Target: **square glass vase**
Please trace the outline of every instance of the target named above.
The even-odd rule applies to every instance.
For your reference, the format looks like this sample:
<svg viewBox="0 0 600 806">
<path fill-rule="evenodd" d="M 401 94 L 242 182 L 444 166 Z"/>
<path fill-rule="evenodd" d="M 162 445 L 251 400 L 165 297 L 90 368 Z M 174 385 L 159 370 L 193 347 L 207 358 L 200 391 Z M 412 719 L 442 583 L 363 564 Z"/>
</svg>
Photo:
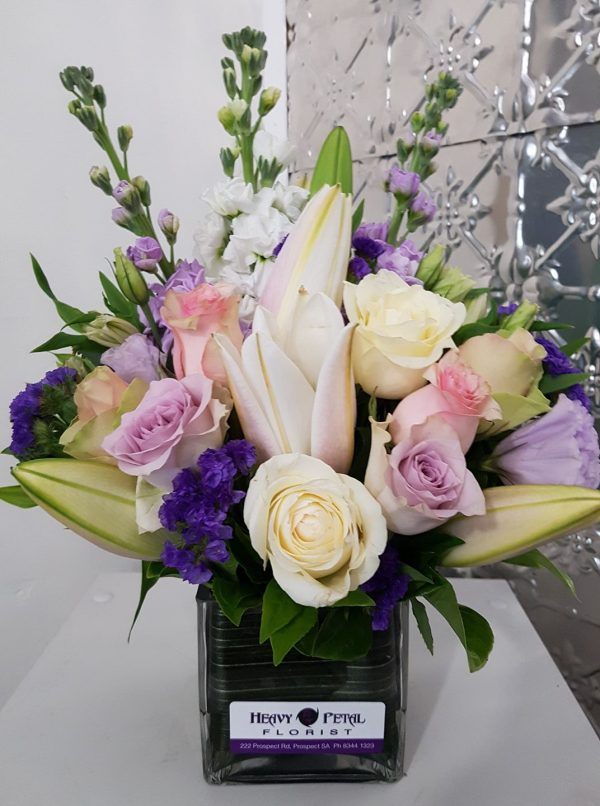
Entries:
<svg viewBox="0 0 600 806">
<path fill-rule="evenodd" d="M 199 702 L 204 779 L 209 783 L 394 782 L 403 776 L 408 648 L 408 605 L 402 602 L 395 608 L 388 631 L 374 632 L 372 648 L 366 657 L 351 662 L 329 661 L 307 657 L 293 650 L 278 667 L 273 666 L 270 643 L 259 644 L 260 611 L 247 612 L 238 628 L 225 617 L 215 601 L 198 597 Z"/>
</svg>

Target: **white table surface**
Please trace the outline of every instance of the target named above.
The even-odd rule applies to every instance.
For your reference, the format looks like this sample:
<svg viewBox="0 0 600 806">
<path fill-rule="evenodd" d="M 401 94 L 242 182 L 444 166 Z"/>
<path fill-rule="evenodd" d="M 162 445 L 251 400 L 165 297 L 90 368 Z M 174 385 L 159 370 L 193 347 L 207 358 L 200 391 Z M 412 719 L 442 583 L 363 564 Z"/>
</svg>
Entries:
<svg viewBox="0 0 600 806">
<path fill-rule="evenodd" d="M 221 806 L 257 805 L 320 806 L 325 802 L 347 806 L 385 806 L 598 806 L 600 802 L 600 742 L 505 581 L 463 580 L 456 582 L 460 600 L 482 612 L 492 622 L 497 643 L 487 668 L 473 675 L 468 674 L 464 655 L 446 625 L 433 617 L 436 654 L 430 658 L 415 628 L 411 633 L 407 739 L 407 776 L 394 785 L 366 784 L 210 787 L 202 781 L 199 737 L 194 592 L 191 586 L 167 578 L 151 591 L 129 646 L 125 640 L 138 589 L 137 574 L 101 574 L 0 712 L 0 805 L 7 806 Z"/>
</svg>

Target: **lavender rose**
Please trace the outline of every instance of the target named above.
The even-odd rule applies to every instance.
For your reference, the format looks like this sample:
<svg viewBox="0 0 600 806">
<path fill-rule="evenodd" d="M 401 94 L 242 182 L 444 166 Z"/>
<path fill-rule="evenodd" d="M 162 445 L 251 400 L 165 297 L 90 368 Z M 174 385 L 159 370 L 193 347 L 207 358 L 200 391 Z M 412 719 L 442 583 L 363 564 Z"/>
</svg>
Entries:
<svg viewBox="0 0 600 806">
<path fill-rule="evenodd" d="M 391 439 L 385 424 L 372 422 L 372 443 L 364 484 L 381 506 L 389 529 L 399 534 L 416 534 L 438 526 L 459 513 L 469 516 L 485 514 L 486 508 L 483 493 L 472 473 L 468 470 L 458 435 L 443 417 L 434 414 L 421 424 L 413 426 L 405 437 L 395 445 L 389 455 L 385 448 Z"/>
<path fill-rule="evenodd" d="M 154 271 L 158 262 L 163 258 L 163 253 L 161 248 L 157 241 L 151 237 L 137 238 L 134 245 L 127 248 L 127 256 L 135 265 L 138 269 L 148 271 Z"/>
<path fill-rule="evenodd" d="M 220 447 L 223 442 L 229 410 L 229 406 L 213 397 L 213 382 L 200 375 L 191 375 L 179 381 L 171 378 L 154 381 L 136 409 L 123 415 L 119 427 L 103 441 L 102 446 L 105 451 L 116 459 L 120 470 L 132 476 L 143 476 L 152 484 L 160 488 L 168 488 L 172 480 L 179 470 L 191 466 L 206 449 Z"/>
<path fill-rule="evenodd" d="M 600 485 L 600 451 L 598 437 L 591 414 L 577 401 L 571 400 L 561 393 L 556 404 L 549 412 L 517 429 L 497 445 L 489 461 L 489 467 L 497 473 L 505 484 L 558 484 L 584 486 L 594 489 Z"/>
<path fill-rule="evenodd" d="M 120 378 L 129 383 L 138 378 L 149 384 L 153 381 L 159 380 L 162 376 L 159 364 L 159 352 L 157 348 L 147 337 L 139 332 L 130 336 L 121 344 L 106 351 L 102 356 L 101 363 L 111 368 Z"/>
</svg>

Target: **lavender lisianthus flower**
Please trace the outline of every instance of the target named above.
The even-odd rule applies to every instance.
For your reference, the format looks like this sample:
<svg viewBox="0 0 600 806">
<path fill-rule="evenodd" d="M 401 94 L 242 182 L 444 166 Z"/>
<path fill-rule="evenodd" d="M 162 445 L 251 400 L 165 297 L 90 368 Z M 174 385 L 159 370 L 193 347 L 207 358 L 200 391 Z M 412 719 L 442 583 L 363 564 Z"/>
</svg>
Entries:
<svg viewBox="0 0 600 806">
<path fill-rule="evenodd" d="M 416 274 L 421 260 L 423 256 L 423 252 L 419 251 L 411 240 L 405 240 L 398 248 L 387 251 L 381 254 L 377 259 L 377 268 L 390 270 L 397 274 L 410 285 L 418 284 L 422 286 L 422 281 L 416 278 Z"/>
<path fill-rule="evenodd" d="M 381 223 L 370 223 L 359 226 L 353 235 L 352 240 L 352 244 L 357 255 L 367 260 L 372 260 L 377 258 L 381 254 L 393 248 L 386 240 L 389 227 L 388 222 Z"/>
<path fill-rule="evenodd" d="M 159 350 L 150 339 L 140 333 L 135 333 L 130 336 L 122 343 L 106 351 L 102 356 L 101 363 L 109 367 L 123 380 L 129 384 L 137 377 L 149 384 L 153 381 L 159 380 L 162 375 L 159 365 L 160 357 Z"/>
<path fill-rule="evenodd" d="M 361 585 L 361 589 L 372 597 L 375 602 L 375 607 L 372 614 L 372 630 L 377 631 L 383 631 L 389 628 L 393 609 L 398 602 L 405 596 L 410 581 L 410 577 L 401 572 L 401 562 L 398 550 L 394 545 L 388 544 L 380 558 L 380 563 L 377 571 L 371 579 Z"/>
<path fill-rule="evenodd" d="M 151 237 L 142 237 L 136 239 L 134 245 L 127 248 L 127 256 L 135 265 L 139 270 L 153 271 L 156 267 L 157 263 L 163 258 L 163 253 L 161 248 L 157 241 Z"/>
<path fill-rule="evenodd" d="M 135 186 L 130 182 L 126 180 L 121 180 L 115 187 L 112 192 L 113 198 L 123 207 L 128 210 L 136 212 L 140 205 L 140 197 L 139 192 Z"/>
<path fill-rule="evenodd" d="M 422 190 L 412 201 L 410 206 L 413 214 L 422 222 L 429 222 L 433 220 L 437 211 L 437 206 L 431 197 Z"/>
<path fill-rule="evenodd" d="M 570 399 L 564 394 L 560 394 L 556 404 L 549 412 L 517 429 L 497 445 L 489 460 L 489 465 L 505 484 L 558 484 L 582 486 L 596 488 L 600 483 L 600 451 L 598 437 L 592 417 L 579 402 Z"/>
<path fill-rule="evenodd" d="M 439 150 L 443 136 L 442 134 L 433 129 L 424 135 L 421 141 L 424 151 L 435 154 Z"/>
<path fill-rule="evenodd" d="M 401 197 L 406 200 L 414 197 L 418 192 L 420 184 L 420 177 L 417 173 L 405 170 L 394 164 L 390 170 L 388 178 L 388 187 L 390 192 L 397 196 Z"/>
</svg>

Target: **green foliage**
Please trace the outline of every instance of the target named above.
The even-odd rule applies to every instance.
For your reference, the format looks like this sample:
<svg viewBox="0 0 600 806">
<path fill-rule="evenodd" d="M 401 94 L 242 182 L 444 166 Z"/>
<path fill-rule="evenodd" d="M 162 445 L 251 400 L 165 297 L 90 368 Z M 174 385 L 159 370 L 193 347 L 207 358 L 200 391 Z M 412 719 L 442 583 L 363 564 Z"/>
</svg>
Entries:
<svg viewBox="0 0 600 806">
<path fill-rule="evenodd" d="M 363 607 L 342 607 L 328 610 L 314 638 L 311 654 L 316 657 L 347 662 L 360 658 L 367 654 L 371 646 L 372 638 L 371 617 L 369 612 Z"/>
<path fill-rule="evenodd" d="M 136 305 L 128 300 L 121 291 L 103 272 L 99 272 L 100 280 L 103 292 L 103 299 L 107 309 L 118 317 L 123 319 L 129 322 L 136 327 L 141 330 L 142 328 L 137 311 Z"/>
<path fill-rule="evenodd" d="M 352 234 L 357 230 L 361 223 L 363 218 L 365 203 L 364 199 L 362 199 L 353 212 L 352 219 Z"/>
<path fill-rule="evenodd" d="M 584 336 L 579 338 L 574 339 L 568 342 L 560 348 L 563 353 L 568 356 L 571 357 L 578 352 L 589 343 L 589 336 Z"/>
<path fill-rule="evenodd" d="M 331 131 L 324 142 L 319 153 L 313 174 L 310 189 L 311 196 L 315 195 L 318 190 L 325 185 L 340 185 L 342 191 L 347 194 L 352 194 L 353 190 L 351 146 L 347 133 L 343 127 L 338 126 Z"/>
<path fill-rule="evenodd" d="M 32 253 L 30 256 L 34 275 L 37 283 L 40 288 L 53 302 L 59 316 L 65 324 L 80 333 L 83 332 L 85 324 L 90 322 L 98 315 L 94 312 L 85 312 L 80 309 L 58 300 L 51 288 L 48 280 L 35 256 Z M 40 351 L 39 348 L 34 351 Z"/>
<path fill-rule="evenodd" d="M 304 607 L 296 616 L 279 630 L 269 636 L 273 654 L 273 662 L 275 666 L 279 665 L 293 647 L 311 631 L 317 622 L 318 617 L 316 608 Z"/>
<path fill-rule="evenodd" d="M 31 508 L 36 506 L 35 502 L 30 498 L 20 485 L 12 485 L 8 486 L 0 487 L 0 500 L 15 506 L 22 508 Z"/>
<path fill-rule="evenodd" d="M 178 576 L 178 571 L 166 567 L 159 561 L 141 561 L 141 582 L 139 598 L 138 602 L 130 628 L 128 635 L 128 643 L 130 640 L 133 629 L 139 616 L 148 593 L 155 584 L 162 578 L 170 576 Z"/>
<path fill-rule="evenodd" d="M 534 549 L 503 561 L 511 564 L 525 567 L 543 569 L 547 570 L 555 576 L 575 597 L 576 593 L 574 582 L 571 577 L 565 572 L 557 566 L 545 555 L 539 549 Z"/>
<path fill-rule="evenodd" d="M 411 601 L 412 611 L 416 621 L 418 628 L 427 648 L 431 654 L 433 654 L 434 642 L 429 620 L 425 606 L 418 599 L 414 598 Z"/>
<path fill-rule="evenodd" d="M 542 393 L 546 395 L 550 394 L 554 394 L 569 388 L 575 384 L 584 383 L 589 379 L 588 373 L 567 373 L 555 376 L 545 375 L 539 383 L 539 388 Z"/>
</svg>

